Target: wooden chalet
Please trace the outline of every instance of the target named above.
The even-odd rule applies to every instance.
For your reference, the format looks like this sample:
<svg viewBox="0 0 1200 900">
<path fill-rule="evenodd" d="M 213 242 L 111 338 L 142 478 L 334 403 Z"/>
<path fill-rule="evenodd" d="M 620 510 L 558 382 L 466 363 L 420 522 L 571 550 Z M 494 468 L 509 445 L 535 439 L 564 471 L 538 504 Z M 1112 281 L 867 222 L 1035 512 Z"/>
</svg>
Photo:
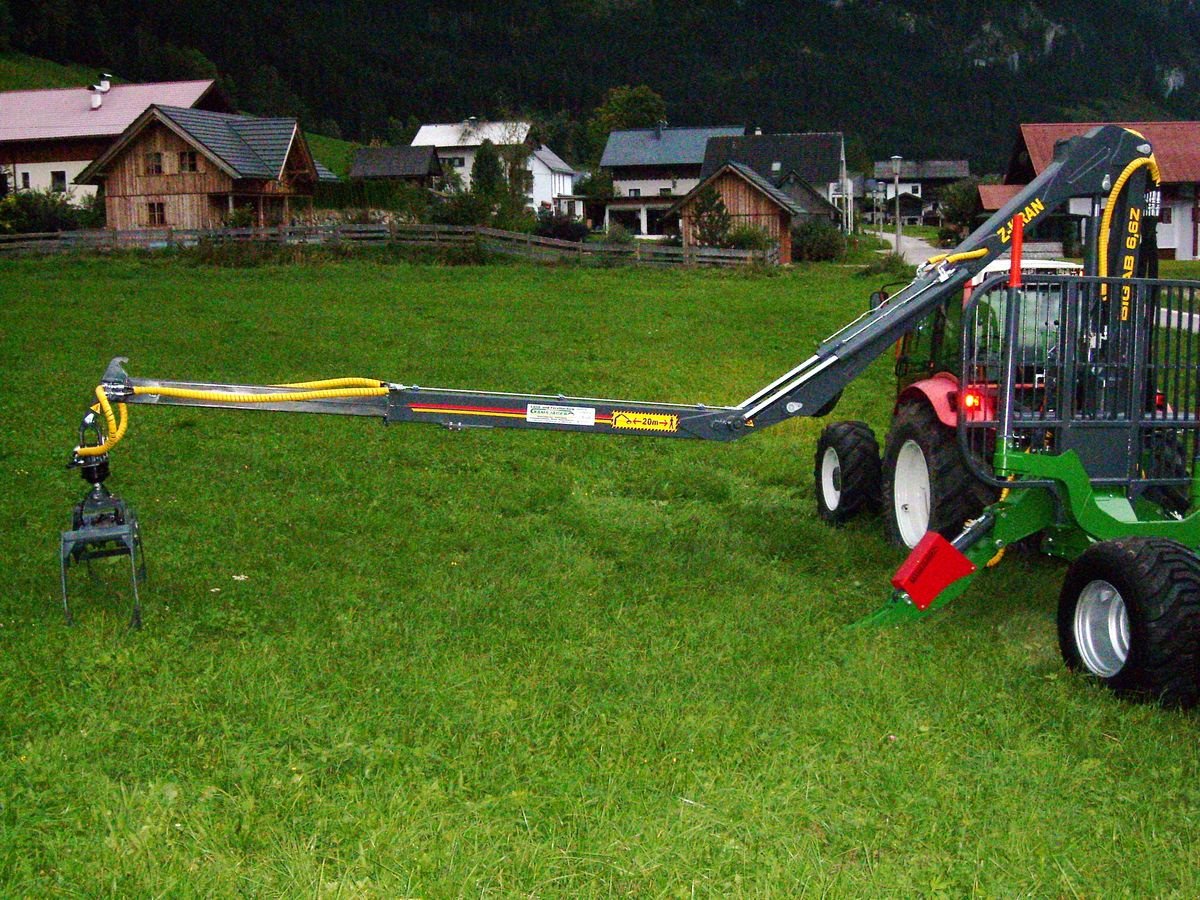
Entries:
<svg viewBox="0 0 1200 900">
<path fill-rule="evenodd" d="M 700 176 L 704 180 L 729 162 L 736 162 L 750 169 L 789 196 L 802 210 L 796 218 L 826 218 L 848 232 L 853 218 L 853 197 L 845 162 L 844 139 L 841 132 L 811 132 L 806 133 L 761 134 L 715 137 L 708 141 Z"/>
<path fill-rule="evenodd" d="M 681 221 L 681 233 L 685 247 L 697 245 L 696 203 L 701 191 L 710 185 L 717 191 L 729 213 L 732 227 L 749 226 L 757 227 L 778 243 L 780 265 L 788 265 L 792 260 L 791 226 L 794 219 L 805 214 L 805 210 L 796 200 L 745 164 L 738 162 L 728 162 L 700 183 L 686 196 L 668 211 L 668 215 L 678 213 Z"/>
<path fill-rule="evenodd" d="M 259 226 L 287 223 L 299 207 L 308 211 L 317 181 L 338 179 L 314 160 L 295 118 L 262 118 L 175 107 L 153 105 L 135 120 L 110 147 L 78 176 L 79 183 L 103 185 L 108 227 L 118 229 L 145 228 L 215 228 L 227 223 L 237 209 L 248 209 Z"/>
<path fill-rule="evenodd" d="M 201 109 L 218 112 L 233 112 L 229 102 L 213 80 L 202 80 L 114 85 L 106 74 L 91 88 L 43 89 L 0 92 L 0 197 L 10 190 L 48 190 L 73 193 L 72 185 L 85 168 L 102 153 L 152 104 Z M 94 189 L 86 186 L 79 193 L 90 194 Z"/>
</svg>

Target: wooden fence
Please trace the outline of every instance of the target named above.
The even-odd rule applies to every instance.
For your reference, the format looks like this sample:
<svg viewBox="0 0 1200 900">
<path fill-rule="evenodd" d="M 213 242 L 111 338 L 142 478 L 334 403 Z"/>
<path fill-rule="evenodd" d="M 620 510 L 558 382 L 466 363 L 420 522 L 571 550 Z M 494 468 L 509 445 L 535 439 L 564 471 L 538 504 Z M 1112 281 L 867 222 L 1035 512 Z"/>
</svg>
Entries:
<svg viewBox="0 0 1200 900">
<path fill-rule="evenodd" d="M 542 261 L 576 260 L 666 266 L 680 265 L 733 266 L 752 264 L 778 265 L 778 248 L 769 251 L 667 246 L 645 240 L 621 244 L 574 242 L 475 226 L 359 224 L 198 230 L 191 229 L 87 230 L 0 236 L 0 255 L 86 251 L 99 252 L 130 249 L 152 250 L 196 246 L 202 242 L 221 243 L 251 242 L 286 246 L 351 244 L 357 246 L 404 246 L 441 248 L 478 245 L 488 252 Z"/>
</svg>

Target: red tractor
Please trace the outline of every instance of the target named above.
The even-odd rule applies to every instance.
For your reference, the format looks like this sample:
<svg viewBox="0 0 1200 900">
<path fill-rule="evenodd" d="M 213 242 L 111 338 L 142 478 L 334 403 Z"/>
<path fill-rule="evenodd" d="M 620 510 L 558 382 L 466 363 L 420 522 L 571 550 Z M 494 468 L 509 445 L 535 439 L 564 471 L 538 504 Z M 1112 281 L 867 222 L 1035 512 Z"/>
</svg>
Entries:
<svg viewBox="0 0 1200 900">
<path fill-rule="evenodd" d="M 929 530 L 952 539 L 966 522 L 995 500 L 995 491 L 972 475 L 956 438 L 959 415 L 980 412 L 992 399 L 986 390 L 970 389 L 962 392 L 959 378 L 962 328 L 961 311 L 977 286 L 1010 268 L 1007 258 L 991 262 L 966 284 L 961 294 L 949 297 L 895 344 L 896 395 L 891 423 L 882 454 L 874 432 L 865 421 L 839 421 L 826 426 L 818 439 L 814 469 L 817 510 L 823 521 L 841 525 L 861 512 L 882 511 L 885 533 L 892 542 L 912 549 Z M 1026 278 L 1077 273 L 1084 268 L 1081 264 L 1052 260 L 1024 260 L 1020 270 Z M 887 302 L 889 284 L 870 298 L 873 307 Z M 1002 290 L 995 289 L 996 303 L 1002 303 Z"/>
</svg>

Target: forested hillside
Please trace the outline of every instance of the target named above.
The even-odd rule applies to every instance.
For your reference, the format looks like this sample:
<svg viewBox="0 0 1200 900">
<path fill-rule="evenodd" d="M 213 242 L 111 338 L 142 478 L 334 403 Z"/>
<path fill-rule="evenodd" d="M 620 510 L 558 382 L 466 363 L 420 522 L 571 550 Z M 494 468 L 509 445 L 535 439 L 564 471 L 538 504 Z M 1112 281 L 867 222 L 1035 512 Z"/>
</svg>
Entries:
<svg viewBox="0 0 1200 900">
<path fill-rule="evenodd" d="M 969 157 L 978 169 L 1002 167 L 1019 120 L 1137 117 L 1200 118 L 1200 14 L 1193 0 L 974 0 L 789 0 L 782 2 L 711 0 L 510 0 L 504 3 L 405 3 L 244 0 L 236 4 L 199 0 L 146 4 L 136 0 L 0 0 L 0 44 L 58 61 L 112 68 L 135 80 L 220 75 L 238 105 L 252 112 L 298 114 L 310 128 L 359 140 L 402 138 L 411 122 L 520 113 L 538 118 L 548 139 L 576 163 L 594 152 L 583 125 L 609 87 L 645 82 L 664 97 L 673 124 L 735 123 L 772 130 L 843 129 L 859 160 L 899 153 L 909 157 Z"/>
</svg>

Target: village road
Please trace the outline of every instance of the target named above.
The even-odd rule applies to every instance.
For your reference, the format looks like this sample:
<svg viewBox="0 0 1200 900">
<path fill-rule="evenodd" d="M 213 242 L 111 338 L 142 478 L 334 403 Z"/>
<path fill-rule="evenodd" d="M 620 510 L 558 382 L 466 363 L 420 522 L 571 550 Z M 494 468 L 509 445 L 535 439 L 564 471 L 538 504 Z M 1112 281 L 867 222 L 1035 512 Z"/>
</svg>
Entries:
<svg viewBox="0 0 1200 900">
<path fill-rule="evenodd" d="M 940 251 L 925 241 L 902 234 L 900 252 L 906 262 L 913 265 L 919 265 L 932 256 L 945 251 Z M 885 231 L 882 236 L 887 243 L 894 248 L 895 244 L 895 236 L 894 232 Z"/>
</svg>

